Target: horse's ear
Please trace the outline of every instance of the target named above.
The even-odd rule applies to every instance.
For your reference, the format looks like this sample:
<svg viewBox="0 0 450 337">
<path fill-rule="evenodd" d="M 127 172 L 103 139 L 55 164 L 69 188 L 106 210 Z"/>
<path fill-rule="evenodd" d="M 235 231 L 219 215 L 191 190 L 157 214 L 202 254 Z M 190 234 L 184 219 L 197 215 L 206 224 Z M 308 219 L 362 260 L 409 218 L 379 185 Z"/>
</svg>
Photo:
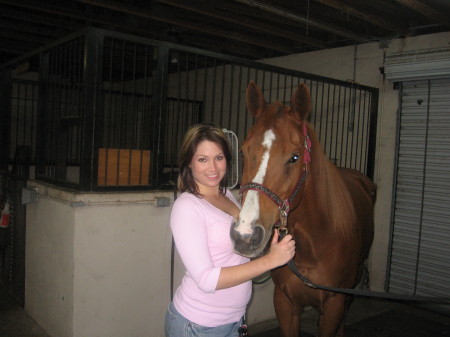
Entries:
<svg viewBox="0 0 450 337">
<path fill-rule="evenodd" d="M 254 81 L 251 81 L 248 86 L 247 88 L 246 95 L 247 107 L 248 111 L 252 113 L 254 117 L 258 117 L 262 111 L 264 111 L 266 104 L 264 97 L 261 91 L 255 83 Z"/>
<path fill-rule="evenodd" d="M 293 113 L 297 119 L 302 120 L 306 120 L 309 114 L 311 109 L 310 94 L 308 89 L 306 85 L 302 83 L 293 94 L 291 100 L 291 108 Z"/>
</svg>

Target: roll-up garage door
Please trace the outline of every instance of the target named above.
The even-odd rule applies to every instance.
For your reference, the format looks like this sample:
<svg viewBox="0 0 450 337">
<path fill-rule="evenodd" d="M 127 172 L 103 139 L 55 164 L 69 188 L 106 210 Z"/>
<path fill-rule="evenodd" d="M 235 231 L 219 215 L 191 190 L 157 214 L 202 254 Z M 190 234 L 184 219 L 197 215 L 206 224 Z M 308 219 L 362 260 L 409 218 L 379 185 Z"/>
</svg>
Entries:
<svg viewBox="0 0 450 337">
<path fill-rule="evenodd" d="M 444 79 L 405 81 L 401 83 L 401 108 L 399 124 L 397 164 L 396 179 L 394 189 L 393 218 L 388 285 L 388 292 L 450 297 L 450 78 Z"/>
</svg>

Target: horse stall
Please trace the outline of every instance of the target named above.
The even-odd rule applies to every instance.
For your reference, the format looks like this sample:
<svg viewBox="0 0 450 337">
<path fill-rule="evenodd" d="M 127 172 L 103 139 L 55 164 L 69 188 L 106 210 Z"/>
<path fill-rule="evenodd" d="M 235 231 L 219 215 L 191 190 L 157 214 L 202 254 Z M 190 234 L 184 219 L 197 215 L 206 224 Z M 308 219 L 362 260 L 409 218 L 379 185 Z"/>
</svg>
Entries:
<svg viewBox="0 0 450 337">
<path fill-rule="evenodd" d="M 246 110 L 245 91 L 251 80 L 262 89 L 267 100 L 289 104 L 291 96 L 300 83 L 305 83 L 311 94 L 312 111 L 309 119 L 328 158 L 339 166 L 355 169 L 373 178 L 376 127 L 378 104 L 378 90 L 374 88 L 205 51 L 100 29 L 87 29 L 5 64 L 1 70 L 1 127 L 0 162 L 2 181 L 2 200 L 24 205 L 22 214 L 27 220 L 21 226 L 21 238 L 15 237 L 2 251 L 2 279 L 22 302 L 28 314 L 52 336 L 64 337 L 109 336 L 163 336 L 165 312 L 173 291 L 182 277 L 183 267 L 173 248 L 168 222 L 171 204 L 176 197 L 177 155 L 183 134 L 190 125 L 197 123 L 214 123 L 236 134 L 234 172 L 240 172 L 242 164 L 237 151 L 255 120 Z M 275 319 L 272 301 L 273 282 L 255 282 L 248 317 L 250 325 Z M 13 169 L 25 147 L 30 157 L 22 162 L 29 171 L 21 198 L 13 198 L 7 185 L 14 179 Z M 22 285 L 7 266 L 21 266 L 25 276 Z M 12 254 L 12 248 L 18 246 L 15 240 L 23 240 L 22 254 Z"/>
</svg>

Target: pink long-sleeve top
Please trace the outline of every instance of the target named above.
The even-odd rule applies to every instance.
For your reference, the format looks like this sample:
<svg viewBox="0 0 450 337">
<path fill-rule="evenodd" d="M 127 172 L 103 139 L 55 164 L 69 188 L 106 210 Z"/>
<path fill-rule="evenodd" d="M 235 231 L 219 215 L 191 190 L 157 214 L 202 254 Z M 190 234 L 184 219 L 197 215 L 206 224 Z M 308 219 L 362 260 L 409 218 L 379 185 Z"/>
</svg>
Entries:
<svg viewBox="0 0 450 337">
<path fill-rule="evenodd" d="M 178 197 L 173 206 L 170 219 L 171 229 L 178 252 L 186 269 L 186 271 L 181 284 L 175 292 L 173 301 L 176 309 L 186 318 L 193 322 L 204 326 L 213 327 L 238 321 L 244 314 L 251 295 L 252 287 L 250 281 L 226 289 L 216 290 L 221 268 L 224 267 L 238 265 L 249 261 L 249 259 L 234 253 L 230 235 L 230 228 L 233 217 L 217 208 L 205 200 L 185 191 Z M 236 200 L 229 190 L 225 195 L 238 205 Z"/>
</svg>

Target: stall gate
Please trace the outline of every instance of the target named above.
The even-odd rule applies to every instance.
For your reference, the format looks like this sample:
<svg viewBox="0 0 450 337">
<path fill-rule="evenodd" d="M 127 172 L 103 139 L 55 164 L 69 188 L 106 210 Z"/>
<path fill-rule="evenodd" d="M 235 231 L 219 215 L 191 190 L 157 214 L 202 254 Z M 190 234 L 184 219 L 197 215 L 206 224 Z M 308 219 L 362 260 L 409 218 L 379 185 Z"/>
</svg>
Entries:
<svg viewBox="0 0 450 337">
<path fill-rule="evenodd" d="M 57 185 L 85 191 L 173 189 L 177 174 L 177 155 L 182 135 L 189 126 L 196 123 L 213 123 L 235 132 L 241 143 L 253 122 L 253 117 L 246 112 L 245 91 L 249 81 L 255 81 L 270 101 L 278 100 L 289 105 L 291 95 L 300 82 L 306 83 L 311 92 L 313 107 L 310 119 L 329 158 L 338 165 L 353 168 L 373 177 L 373 169 L 378 97 L 378 90 L 373 88 L 187 47 L 99 29 L 89 29 L 54 43 L 39 53 L 25 56 L 2 68 L 2 84 L 10 87 L 10 100 L 4 98 L 0 104 L 10 111 L 6 118 L 6 146 L 0 145 L 1 155 L 0 164 L 4 168 L 11 164 L 16 146 L 25 144 L 31 147 L 36 178 Z M 13 67 L 22 61 L 31 64 L 29 73 L 11 76 Z M 38 89 L 24 89 L 17 95 L 16 82 L 35 80 Z M 14 95 L 22 98 L 18 103 L 21 109 L 14 109 Z"/>
</svg>

